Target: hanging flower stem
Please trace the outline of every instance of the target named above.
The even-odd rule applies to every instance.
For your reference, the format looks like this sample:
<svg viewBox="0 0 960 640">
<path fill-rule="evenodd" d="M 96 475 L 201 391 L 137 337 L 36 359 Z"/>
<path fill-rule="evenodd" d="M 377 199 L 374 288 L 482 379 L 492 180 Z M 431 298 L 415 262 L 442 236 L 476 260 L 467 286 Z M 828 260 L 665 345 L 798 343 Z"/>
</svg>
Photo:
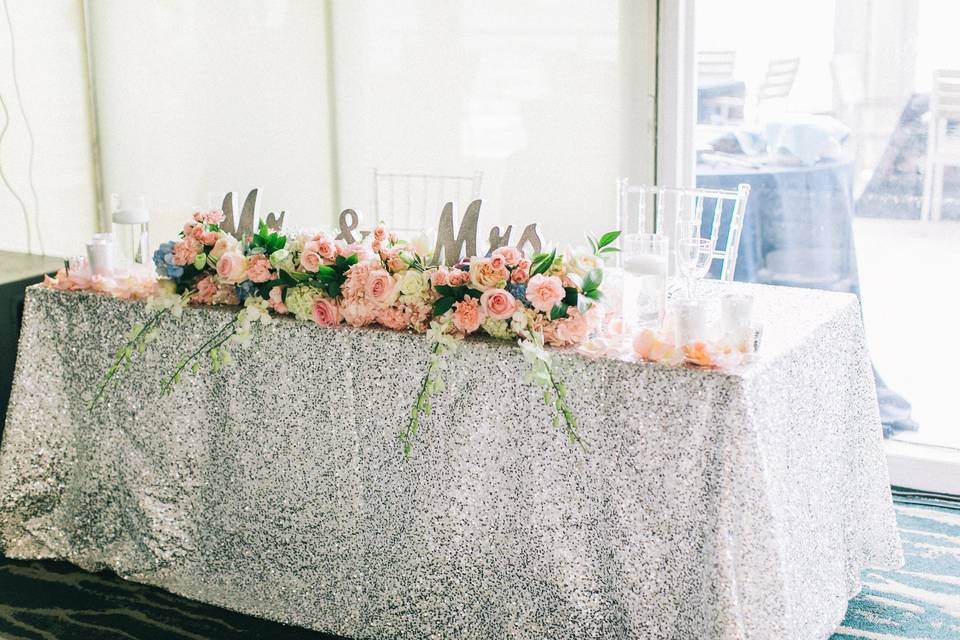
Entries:
<svg viewBox="0 0 960 640">
<path fill-rule="evenodd" d="M 441 342 L 435 342 L 432 347 L 428 368 L 422 380 L 419 392 L 411 410 L 410 416 L 405 428 L 401 433 L 399 437 L 402 443 L 405 457 L 409 457 L 413 446 L 413 440 L 418 433 L 421 417 L 429 416 L 431 408 L 430 401 L 430 396 L 441 384 L 439 378 L 439 371 L 440 357 L 445 350 Z"/>
<path fill-rule="evenodd" d="M 92 410 L 95 405 L 104 397 L 109 387 L 121 369 L 128 369 L 135 353 L 143 353 L 146 348 L 146 344 L 152 334 L 151 332 L 157 327 L 165 315 L 170 312 L 171 308 L 162 308 L 151 316 L 144 324 L 134 326 L 126 342 L 117 351 L 111 365 L 96 384 L 94 396 L 88 404 L 88 410 Z"/>
<path fill-rule="evenodd" d="M 236 333 L 237 319 L 234 319 L 224 325 L 211 337 L 187 357 L 180 360 L 171 375 L 165 379 L 161 385 L 161 396 L 172 394 L 174 386 L 180 379 L 183 371 L 192 361 L 194 373 L 198 370 L 200 365 L 200 358 L 205 352 L 213 361 L 214 371 L 219 370 L 221 361 L 218 349 Z"/>
</svg>

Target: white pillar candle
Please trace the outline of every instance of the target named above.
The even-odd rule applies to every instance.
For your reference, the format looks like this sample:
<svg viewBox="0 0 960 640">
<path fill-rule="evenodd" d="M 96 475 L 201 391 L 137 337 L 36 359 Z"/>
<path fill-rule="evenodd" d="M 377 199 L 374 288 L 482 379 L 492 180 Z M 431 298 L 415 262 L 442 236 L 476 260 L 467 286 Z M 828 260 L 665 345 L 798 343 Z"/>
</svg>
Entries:
<svg viewBox="0 0 960 640">
<path fill-rule="evenodd" d="M 721 299 L 721 319 L 724 335 L 742 351 L 753 351 L 752 331 L 751 327 L 752 323 L 753 298 L 747 295 L 739 294 L 726 294 Z"/>
<path fill-rule="evenodd" d="M 677 304 L 673 310 L 676 344 L 680 346 L 708 340 L 707 319 L 707 306 L 701 301 L 686 301 Z"/>
<path fill-rule="evenodd" d="M 108 276 L 112 276 L 114 269 L 114 247 L 111 233 L 103 233 L 94 235 L 92 240 L 87 245 L 88 261 L 91 275 Z"/>
</svg>

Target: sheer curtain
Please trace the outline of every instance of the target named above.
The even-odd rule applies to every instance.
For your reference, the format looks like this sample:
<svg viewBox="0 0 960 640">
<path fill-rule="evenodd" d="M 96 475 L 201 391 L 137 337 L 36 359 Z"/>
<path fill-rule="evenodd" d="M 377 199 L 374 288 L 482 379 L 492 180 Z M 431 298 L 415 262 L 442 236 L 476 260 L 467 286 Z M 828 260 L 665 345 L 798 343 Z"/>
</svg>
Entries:
<svg viewBox="0 0 960 640">
<path fill-rule="evenodd" d="M 144 193 L 153 212 L 152 243 L 174 237 L 192 207 L 206 206 L 212 192 L 261 190 L 261 213 L 284 209 L 293 225 L 326 226 L 331 220 L 331 146 L 329 125 L 325 4 L 307 0 L 142 0 L 101 0 L 89 3 L 93 68 L 96 87 L 104 192 Z"/>
<path fill-rule="evenodd" d="M 4 129 L 0 143 L 0 167 L 10 186 L 0 181 L 0 250 L 44 252 L 51 255 L 70 255 L 82 248 L 76 239 L 89 237 L 96 228 L 96 205 L 89 97 L 85 64 L 82 3 L 73 0 L 47 0 L 40 2 L 25 0 L 8 0 L 0 5 L 0 97 L 6 109 L 0 109 L 0 129 Z M 5 6 L 9 13 L 9 23 L 2 10 Z"/>
<path fill-rule="evenodd" d="M 653 96 L 653 41 L 642 32 L 631 31 L 633 13 L 650 20 L 646 2 L 531 2 L 450 0 L 348 1 L 333 2 L 334 52 L 342 205 L 370 207 L 372 167 L 389 172 L 482 174 L 481 237 L 492 224 L 514 224 L 515 239 L 525 224 L 537 221 L 546 240 L 560 243 L 581 242 L 584 232 L 612 228 L 615 218 L 615 180 L 633 163 L 652 173 L 652 103 L 631 100 L 633 95 Z"/>
</svg>

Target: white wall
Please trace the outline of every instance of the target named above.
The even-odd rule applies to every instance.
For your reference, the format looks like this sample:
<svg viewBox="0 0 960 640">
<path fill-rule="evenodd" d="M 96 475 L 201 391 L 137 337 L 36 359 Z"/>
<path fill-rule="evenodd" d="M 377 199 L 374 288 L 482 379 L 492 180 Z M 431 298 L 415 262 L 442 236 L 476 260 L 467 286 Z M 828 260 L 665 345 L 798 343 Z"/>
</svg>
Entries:
<svg viewBox="0 0 960 640">
<path fill-rule="evenodd" d="M 154 217 L 151 232 L 153 245 L 174 237 L 194 207 L 208 205 L 208 192 L 243 191 L 258 186 L 261 190 L 261 213 L 286 208 L 288 226 L 328 225 L 332 213 L 324 3 L 308 0 L 99 0 L 89 3 L 103 173 L 104 192 L 145 192 Z"/>
<path fill-rule="evenodd" d="M 32 224 L 32 251 L 65 256 L 83 251 L 83 244 L 77 240 L 87 238 L 95 231 L 95 196 L 87 86 L 83 57 L 82 14 L 80 0 L 7 0 L 13 31 L 16 68 L 26 122 L 17 103 L 12 71 L 13 62 L 10 33 L 4 16 L 0 11 L 0 95 L 8 108 L 9 126 L 0 146 L 0 163 L 14 190 L 25 201 Z M 5 185 L 0 182 L 0 250 L 27 251 L 27 229 L 20 206 Z M 38 201 L 33 198 L 28 177 L 29 143 L 27 124 L 32 128 L 35 146 L 33 173 Z M 0 108 L 0 129 L 5 124 Z"/>
<path fill-rule="evenodd" d="M 652 70 L 653 57 L 623 60 L 621 38 L 643 38 L 621 32 L 621 6 L 616 0 L 545 2 L 452 0 L 334 1 L 336 90 L 343 205 L 370 207 L 372 166 L 386 172 L 483 174 L 480 237 L 492 224 L 513 223 L 514 230 L 536 220 L 545 238 L 559 243 L 580 242 L 585 232 L 612 229 L 615 221 L 615 181 L 621 172 L 623 152 L 648 157 L 653 149 L 622 143 L 634 133 L 625 130 L 621 102 L 625 66 L 645 65 Z M 645 114 L 644 123 L 653 120 L 649 102 L 625 106 Z"/>
</svg>

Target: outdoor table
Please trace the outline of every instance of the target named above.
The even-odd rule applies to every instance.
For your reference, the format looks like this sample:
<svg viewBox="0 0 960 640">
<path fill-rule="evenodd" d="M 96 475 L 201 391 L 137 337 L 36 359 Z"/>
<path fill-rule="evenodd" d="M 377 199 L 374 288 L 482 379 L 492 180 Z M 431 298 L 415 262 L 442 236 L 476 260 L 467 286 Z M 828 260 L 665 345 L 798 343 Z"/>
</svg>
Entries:
<svg viewBox="0 0 960 640">
<path fill-rule="evenodd" d="M 526 366 L 516 344 L 469 339 L 447 357 L 446 381 L 408 459 L 398 440 L 429 358 L 424 336 L 373 329 L 331 328 L 285 319 L 263 326 L 227 369 L 185 377 L 171 396 L 159 398 L 159 384 L 185 350 L 197 346 L 236 311 L 222 308 L 188 308 L 179 324 L 169 324 L 102 403 L 89 411 L 84 400 L 132 323 L 145 319 L 143 304 L 92 294 L 29 288 L 11 403 L 0 456 L 0 540 L 9 558 L 63 558 L 88 570 L 110 569 L 123 577 L 248 614 L 356 638 L 589 638 L 826 639 L 840 622 L 864 567 L 895 567 L 901 563 L 874 388 L 857 300 L 849 294 L 753 285 L 703 283 L 708 296 L 730 291 L 752 294 L 765 337 L 755 361 L 729 372 L 555 352 L 588 452 L 583 452 L 552 427 L 539 389 L 522 381 Z"/>
</svg>

